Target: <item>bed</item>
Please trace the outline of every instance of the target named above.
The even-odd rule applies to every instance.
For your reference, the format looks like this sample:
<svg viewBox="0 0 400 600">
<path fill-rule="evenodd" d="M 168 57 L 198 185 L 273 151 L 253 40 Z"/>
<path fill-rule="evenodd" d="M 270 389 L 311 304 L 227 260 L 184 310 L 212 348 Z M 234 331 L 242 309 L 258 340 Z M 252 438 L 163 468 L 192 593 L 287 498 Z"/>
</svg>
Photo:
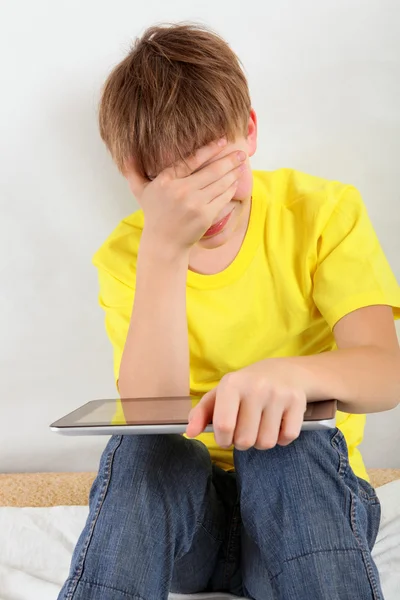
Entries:
<svg viewBox="0 0 400 600">
<path fill-rule="evenodd" d="M 62 584 L 66 577 L 73 548 L 87 516 L 87 498 L 94 473 L 44 473 L 40 474 L 0 474 L 0 600 L 55 600 Z M 371 470 L 370 475 L 373 484 L 377 489 L 382 505 L 382 520 L 379 535 L 374 551 L 374 557 L 379 569 L 386 600 L 400 600 L 400 470 Z M 222 594 L 189 596 L 171 595 L 170 600 L 224 600 L 232 597 Z"/>
</svg>

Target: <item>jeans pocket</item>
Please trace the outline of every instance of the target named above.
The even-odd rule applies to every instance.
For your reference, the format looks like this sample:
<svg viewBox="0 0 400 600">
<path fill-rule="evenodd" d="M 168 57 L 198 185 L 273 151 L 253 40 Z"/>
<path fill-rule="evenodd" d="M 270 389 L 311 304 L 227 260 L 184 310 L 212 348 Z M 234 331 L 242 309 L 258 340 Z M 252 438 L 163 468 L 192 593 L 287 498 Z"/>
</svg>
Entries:
<svg viewBox="0 0 400 600">
<path fill-rule="evenodd" d="M 370 554 L 375 544 L 379 529 L 381 514 L 381 508 L 379 500 L 375 494 L 371 496 L 360 493 L 361 487 L 358 494 L 351 493 L 352 500 L 351 505 L 351 524 L 353 532 L 363 552 L 364 560 L 372 586 L 376 590 L 379 588 L 379 576 Z M 362 486 L 365 482 L 368 486 L 368 483 L 361 480 Z M 381 597 L 376 593 L 378 598 Z"/>
<path fill-rule="evenodd" d="M 381 505 L 378 497 L 376 491 L 369 482 L 361 478 L 357 478 L 358 480 L 358 494 L 363 502 L 369 505 Z"/>
<path fill-rule="evenodd" d="M 349 463 L 348 456 L 347 444 L 343 434 L 338 428 L 331 439 L 332 446 L 337 450 L 339 457 L 339 465 L 338 472 L 350 494 L 351 500 L 351 522 L 353 531 L 361 546 L 360 538 L 364 534 L 369 549 L 372 550 L 378 533 L 381 516 L 381 509 L 380 502 L 375 490 L 367 481 L 360 478 L 355 475 Z"/>
<path fill-rule="evenodd" d="M 331 444 L 338 454 L 339 460 L 338 470 L 338 474 L 343 478 L 345 478 L 346 474 L 350 468 L 348 456 L 348 452 L 347 443 L 343 434 L 340 429 L 336 428 L 331 439 Z"/>
<path fill-rule="evenodd" d="M 339 473 L 353 492 L 366 504 L 379 505 L 380 503 L 375 490 L 368 481 L 358 477 L 354 474 L 351 468 L 348 457 L 348 452 L 347 443 L 343 434 L 337 427 L 331 440 L 331 443 L 337 451 L 339 455 Z"/>
</svg>

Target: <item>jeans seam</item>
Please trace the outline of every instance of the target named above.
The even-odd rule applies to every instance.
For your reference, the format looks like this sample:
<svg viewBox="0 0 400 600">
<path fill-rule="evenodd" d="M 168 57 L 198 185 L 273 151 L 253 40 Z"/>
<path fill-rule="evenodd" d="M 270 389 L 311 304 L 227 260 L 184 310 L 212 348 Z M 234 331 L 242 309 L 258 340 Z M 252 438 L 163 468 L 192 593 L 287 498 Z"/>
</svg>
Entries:
<svg viewBox="0 0 400 600">
<path fill-rule="evenodd" d="M 102 483 L 102 487 L 98 498 L 94 515 L 89 530 L 88 534 L 82 548 L 75 575 L 71 578 L 69 588 L 66 595 L 66 600 L 72 600 L 74 594 L 77 588 L 79 582 L 82 578 L 83 569 L 87 553 L 93 534 L 94 529 L 107 493 L 111 477 L 112 465 L 116 450 L 118 449 L 122 441 L 122 436 L 120 436 L 117 444 L 113 450 L 110 453 L 107 458 L 105 466 L 105 476 Z"/>
<path fill-rule="evenodd" d="M 232 547 L 232 542 L 234 538 L 235 540 L 237 530 L 241 523 L 240 513 L 239 510 L 239 506 L 235 506 L 233 510 L 233 514 L 229 529 L 229 534 L 228 538 L 226 555 L 226 559 L 224 567 L 223 579 L 223 583 L 226 587 L 229 582 L 229 571 L 232 567 L 232 558 L 235 558 L 234 551 Z"/>
<path fill-rule="evenodd" d="M 338 427 L 335 433 L 331 439 L 331 444 L 339 456 L 339 468 L 338 473 L 343 479 L 344 477 L 348 463 L 346 456 L 342 454 L 342 453 L 339 448 L 339 444 L 338 439 L 342 434 Z"/>
<path fill-rule="evenodd" d="M 366 551 L 365 547 L 360 538 L 357 527 L 356 522 L 357 520 L 355 508 L 356 502 L 353 492 L 350 491 L 351 497 L 351 509 L 350 514 L 351 518 L 351 522 L 353 533 L 358 544 L 360 549 L 367 574 L 373 593 L 374 600 L 382 600 L 378 587 L 375 575 L 374 574 L 370 558 L 370 550 Z"/>
<path fill-rule="evenodd" d="M 379 504 L 379 499 L 377 495 L 376 494 L 370 495 L 366 492 L 360 487 L 359 487 L 358 491 L 358 495 L 361 496 L 366 503 L 374 505 L 375 504 Z"/>
<path fill-rule="evenodd" d="M 357 553 L 361 551 L 356 548 L 334 548 L 330 549 L 326 549 L 316 550 L 310 552 L 306 552 L 292 557 L 283 561 L 281 565 L 285 565 L 293 561 L 310 556 L 317 554 L 328 553 L 344 553 L 355 552 Z M 277 573 L 270 576 L 270 581 L 272 581 L 283 573 L 283 568 Z M 378 596 L 375 600 L 381 600 Z"/>
<path fill-rule="evenodd" d="M 349 465 L 347 456 L 340 451 L 339 440 L 343 433 L 337 428 L 337 430 L 331 440 L 331 444 L 336 450 L 339 455 L 339 469 L 338 473 L 341 477 L 350 495 L 350 518 L 352 531 L 362 556 L 363 563 L 364 563 L 366 572 L 373 594 L 374 600 L 382 600 L 372 566 L 370 550 L 366 550 L 365 546 L 361 539 L 357 528 L 355 507 L 356 503 L 356 498 L 353 491 L 346 483 L 346 472 Z M 362 494 L 363 490 L 358 486 L 357 493 L 371 503 L 366 493 Z M 360 496 L 360 502 L 363 502 L 362 498 Z M 377 496 L 375 501 L 378 501 Z"/>
<path fill-rule="evenodd" d="M 204 524 L 198 521 L 197 520 L 197 525 L 198 525 L 196 529 L 196 533 L 198 533 L 200 529 L 203 529 L 207 534 L 210 537 L 215 541 L 218 542 L 222 542 L 224 538 L 221 536 L 216 536 L 211 533 Z"/>
<path fill-rule="evenodd" d="M 132 599 L 133 600 L 145 600 L 142 596 L 133 595 L 126 591 L 118 588 L 100 583 L 96 581 L 91 581 L 81 577 L 80 582 L 82 583 L 90 585 L 94 587 L 98 587 L 103 589 L 117 592 L 126 596 Z"/>
</svg>

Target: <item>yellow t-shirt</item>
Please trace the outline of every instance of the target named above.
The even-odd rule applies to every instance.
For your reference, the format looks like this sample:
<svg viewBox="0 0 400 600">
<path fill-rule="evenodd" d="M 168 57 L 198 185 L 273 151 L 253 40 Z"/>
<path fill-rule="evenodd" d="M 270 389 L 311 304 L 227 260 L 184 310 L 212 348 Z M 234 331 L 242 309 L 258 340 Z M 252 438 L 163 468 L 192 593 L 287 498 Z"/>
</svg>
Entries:
<svg viewBox="0 0 400 600">
<path fill-rule="evenodd" d="M 286 169 L 273 172 L 254 172 L 251 214 L 247 232 L 242 247 L 233 262 L 222 272 L 212 275 L 204 275 L 189 271 L 187 281 L 187 312 L 190 353 L 190 392 L 198 398 L 217 385 L 223 375 L 266 358 L 317 354 L 334 349 L 335 345 L 332 329 L 339 319 L 358 308 L 378 304 L 392 305 L 395 317 L 400 317 L 400 290 L 377 239 L 358 191 L 353 187 Z M 94 257 L 94 264 L 98 267 L 100 282 L 100 303 L 106 313 L 106 329 L 114 349 L 114 373 L 117 381 L 134 298 L 136 261 L 144 220 L 141 210 L 121 222 Z M 351 466 L 356 474 L 367 479 L 367 475 L 358 446 L 363 436 L 365 416 L 338 412 L 337 423 L 347 441 Z M 233 468 L 233 452 L 216 446 L 213 434 L 203 434 L 199 437 L 208 447 L 213 461 L 228 470 Z"/>
</svg>

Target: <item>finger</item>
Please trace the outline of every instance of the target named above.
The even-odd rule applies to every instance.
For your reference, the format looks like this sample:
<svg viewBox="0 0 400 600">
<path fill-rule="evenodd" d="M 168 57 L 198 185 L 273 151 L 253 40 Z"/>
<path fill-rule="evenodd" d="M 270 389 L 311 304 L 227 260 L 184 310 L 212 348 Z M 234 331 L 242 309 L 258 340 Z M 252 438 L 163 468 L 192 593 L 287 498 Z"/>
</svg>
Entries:
<svg viewBox="0 0 400 600">
<path fill-rule="evenodd" d="M 286 446 L 297 438 L 300 434 L 304 418 L 305 405 L 295 404 L 284 413 L 279 434 L 277 443 L 282 446 Z"/>
<path fill-rule="evenodd" d="M 240 406 L 233 440 L 235 448 L 239 450 L 247 450 L 255 446 L 258 434 L 262 412 L 261 406 L 259 402 L 258 403 L 250 400 L 242 399 Z"/>
<path fill-rule="evenodd" d="M 204 189 L 215 182 L 218 181 L 233 170 L 245 163 L 247 156 L 245 152 L 236 150 L 225 156 L 216 160 L 211 163 L 201 167 L 198 171 L 191 176 L 191 180 L 196 190 L 197 189 Z"/>
<path fill-rule="evenodd" d="M 210 222 L 212 223 L 213 221 L 224 207 L 234 198 L 238 185 L 238 181 L 236 181 L 222 194 L 216 198 L 211 202 L 207 206 L 207 214 Z"/>
<path fill-rule="evenodd" d="M 271 402 L 263 412 L 260 421 L 260 425 L 255 446 L 258 450 L 267 450 L 276 446 L 280 431 L 283 414 L 283 408 L 279 402 Z"/>
<path fill-rule="evenodd" d="M 213 417 L 213 426 L 215 439 L 218 445 L 223 448 L 227 448 L 232 445 L 238 416 L 240 401 L 240 397 L 239 392 L 230 386 L 224 385 L 222 381 L 216 390 L 216 398 Z"/>
<path fill-rule="evenodd" d="M 207 202 L 211 202 L 223 193 L 232 185 L 236 182 L 238 182 L 244 171 L 247 167 L 246 164 L 240 164 L 239 166 L 227 173 L 222 177 L 218 180 L 209 185 L 201 190 L 201 194 Z"/>
<path fill-rule="evenodd" d="M 204 431 L 207 425 L 212 422 L 215 401 L 216 393 L 216 389 L 214 389 L 203 396 L 199 403 L 193 408 L 189 415 L 189 423 L 186 430 L 187 437 L 195 437 Z"/>
<path fill-rule="evenodd" d="M 222 139 L 214 141 L 207 145 L 199 149 L 191 156 L 184 160 L 175 162 L 175 163 L 166 169 L 175 178 L 183 178 L 188 176 L 200 169 L 203 164 L 217 156 L 227 144 L 226 138 L 222 138 Z"/>
<path fill-rule="evenodd" d="M 135 196 L 140 197 L 144 189 L 149 183 L 148 179 L 140 174 L 136 168 L 135 163 L 133 158 L 127 164 L 123 172 L 123 174 L 127 180 L 131 190 Z"/>
</svg>

